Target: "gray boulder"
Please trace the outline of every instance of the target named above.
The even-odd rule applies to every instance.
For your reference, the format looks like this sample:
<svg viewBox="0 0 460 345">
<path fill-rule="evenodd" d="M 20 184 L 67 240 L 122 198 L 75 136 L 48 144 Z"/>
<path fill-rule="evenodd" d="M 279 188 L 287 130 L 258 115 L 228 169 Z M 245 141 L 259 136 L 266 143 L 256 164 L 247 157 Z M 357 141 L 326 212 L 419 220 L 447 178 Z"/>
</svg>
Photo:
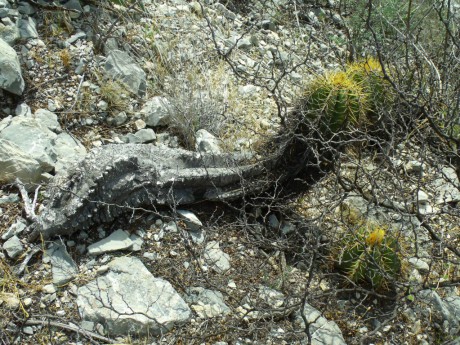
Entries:
<svg viewBox="0 0 460 345">
<path fill-rule="evenodd" d="M 77 266 L 68 253 L 65 246 L 61 242 L 55 241 L 46 252 L 46 254 L 50 259 L 51 264 L 52 268 L 53 284 L 58 285 L 62 285 L 72 280 L 78 273 L 78 268 Z"/>
<path fill-rule="evenodd" d="M 130 133 L 121 138 L 124 142 L 136 144 L 146 144 L 155 141 L 156 137 L 156 135 L 153 129 L 149 128 L 147 129 L 141 129 L 135 133 L 134 134 Z"/>
<path fill-rule="evenodd" d="M 69 0 L 63 4 L 63 8 L 64 7 L 68 9 L 73 10 L 75 11 L 69 12 L 69 16 L 74 19 L 79 18 L 81 14 L 82 12 L 83 14 L 83 9 L 79 1 L 80 0 Z"/>
<path fill-rule="evenodd" d="M 157 96 L 151 99 L 145 103 L 144 107 L 140 111 L 142 118 L 147 125 L 152 127 L 159 126 L 164 126 L 168 125 L 170 121 L 171 111 L 171 106 L 169 101 L 165 97 Z"/>
<path fill-rule="evenodd" d="M 54 147 L 56 152 L 57 158 L 55 165 L 54 164 L 56 173 L 62 172 L 66 170 L 76 162 L 82 159 L 86 156 L 87 152 L 85 147 L 76 139 L 65 132 L 63 132 L 56 137 Z"/>
<path fill-rule="evenodd" d="M 18 217 L 15 223 L 10 226 L 7 231 L 2 234 L 1 238 L 2 240 L 6 240 L 14 236 L 19 234 L 26 229 L 26 221 L 19 217 Z"/>
<path fill-rule="evenodd" d="M 11 119 L 6 127 L 0 131 L 0 139 L 3 139 L 15 144 L 26 154 L 31 158 L 40 163 L 40 166 L 43 172 L 48 172 L 52 170 L 57 159 L 57 155 L 54 146 L 57 135 L 53 132 L 44 127 L 35 119 L 22 116 L 18 116 Z M 0 124 L 2 126 L 3 121 Z"/>
<path fill-rule="evenodd" d="M 0 52 L 1 50 L 0 59 L 0 88 L 17 95 L 21 95 L 23 93 L 25 85 L 22 77 L 20 63 L 17 55 L 14 49 L 10 46 L 2 39 L 0 39 Z"/>
<path fill-rule="evenodd" d="M 21 150 L 21 148 L 15 144 L 7 140 L 0 139 L 0 179 L 1 183 L 10 183 L 14 182 L 16 178 L 20 179 L 24 184 L 31 184 L 38 183 L 41 179 L 42 169 L 41 171 L 40 163 Z"/>
<path fill-rule="evenodd" d="M 127 88 L 131 92 L 141 97 L 145 96 L 146 88 L 146 74 L 135 62 L 129 55 L 128 53 L 118 50 L 113 50 L 108 56 L 105 65 L 106 75 L 115 80 L 122 82 Z"/>
<path fill-rule="evenodd" d="M 220 150 L 218 139 L 210 133 L 204 129 L 201 129 L 196 132 L 196 137 L 195 135 L 196 141 L 196 152 L 213 153 L 221 153 L 221 148 Z"/>
<path fill-rule="evenodd" d="M 168 331 L 175 326 L 186 323 L 192 315 L 189 307 L 172 286 L 169 282 L 153 276 L 138 258 L 120 257 L 109 263 L 109 272 L 93 281 L 78 289 L 77 305 L 82 319 L 103 324 L 108 333 L 112 335 L 120 335 L 133 334 L 137 335 L 160 334 Z"/>
<path fill-rule="evenodd" d="M 456 296 L 453 296 L 445 298 L 441 298 L 437 292 L 432 290 L 423 290 L 419 292 L 418 297 L 422 304 L 422 313 L 426 315 L 427 319 L 435 321 L 436 319 L 441 321 L 444 332 L 454 336 L 459 334 L 460 330 L 460 297 Z"/>
<path fill-rule="evenodd" d="M 455 169 L 448 167 L 442 168 L 438 178 L 434 182 L 436 201 L 437 204 L 443 204 L 451 202 L 456 202 L 460 201 L 460 190 L 459 192 L 460 183 L 456 173 Z"/>
<path fill-rule="evenodd" d="M 203 225 L 202 223 L 195 214 L 190 211 L 186 210 L 177 210 L 177 212 L 181 219 L 183 219 L 188 229 L 192 231 L 197 231 L 201 229 Z"/>
<path fill-rule="evenodd" d="M 18 25 L 20 36 L 23 39 L 31 39 L 38 38 L 39 36 L 37 31 L 35 21 L 31 18 L 33 17 L 29 17 L 26 19 L 19 19 L 18 21 Z"/>
<path fill-rule="evenodd" d="M 3 248 L 7 253 L 10 258 L 15 258 L 21 254 L 23 252 L 24 248 L 19 239 L 17 236 L 14 236 L 9 239 L 3 244 Z"/>
<path fill-rule="evenodd" d="M 19 5 L 17 9 L 20 14 L 31 15 L 33 15 L 36 11 L 34 7 L 30 4 L 26 2 L 19 2 Z"/>
<path fill-rule="evenodd" d="M 58 118 L 56 114 L 48 110 L 44 109 L 39 109 L 30 117 L 34 117 L 40 125 L 40 126 L 48 128 L 49 130 L 58 134 L 62 132 L 61 126 L 60 125 L 58 121 Z M 28 108 L 28 106 L 24 104 L 21 104 L 24 106 Z M 28 114 L 28 112 L 26 109 L 25 113 Z M 30 112 L 30 107 L 29 110 Z"/>
<path fill-rule="evenodd" d="M 344 338 L 340 329 L 334 321 L 330 321 L 323 317 L 319 311 L 307 303 L 306 303 L 303 310 L 303 313 L 308 323 L 308 329 L 310 333 L 311 337 L 311 345 L 321 345 L 325 344 L 332 345 L 346 345 Z M 304 330 L 306 326 L 302 317 L 299 312 L 296 316 L 295 322 L 300 325 L 300 329 Z"/>
<path fill-rule="evenodd" d="M 219 291 L 215 291 L 206 289 L 201 287 L 192 287 L 187 291 L 187 295 L 185 299 L 191 306 L 198 316 L 202 318 L 211 318 L 219 316 L 225 315 L 231 312 L 230 308 L 225 304 L 223 296 Z"/>
<path fill-rule="evenodd" d="M 54 113 L 42 109 L 36 111 L 33 116 L 25 107 L 24 115 L 6 118 L 0 121 L 0 180 L 5 183 L 11 183 L 17 178 L 27 185 L 40 182 L 42 174 L 54 170 L 61 172 L 86 155 L 86 150 L 83 145 L 66 133 L 55 134 L 61 132 L 61 128 Z"/>
</svg>

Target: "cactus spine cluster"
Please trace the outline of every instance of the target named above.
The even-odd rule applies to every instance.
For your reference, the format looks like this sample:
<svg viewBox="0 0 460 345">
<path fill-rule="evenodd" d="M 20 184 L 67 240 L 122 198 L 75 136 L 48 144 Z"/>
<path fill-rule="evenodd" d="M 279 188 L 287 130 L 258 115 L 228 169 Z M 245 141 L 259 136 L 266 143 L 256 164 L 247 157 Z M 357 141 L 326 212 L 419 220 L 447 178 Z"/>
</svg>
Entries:
<svg viewBox="0 0 460 345">
<path fill-rule="evenodd" d="M 364 224 L 353 234 L 347 234 L 340 243 L 340 252 L 338 260 L 338 265 L 340 269 L 344 271 L 351 280 L 357 283 L 365 283 L 370 284 L 374 289 L 379 289 L 388 287 L 391 280 L 394 280 L 401 270 L 401 264 L 398 253 L 398 243 L 384 228 L 374 225 Z"/>
<path fill-rule="evenodd" d="M 388 81 L 384 79 L 384 74 L 380 62 L 372 58 L 371 58 L 352 64 L 347 67 L 347 73 L 351 79 L 358 83 L 369 96 L 368 99 L 368 112 L 367 117 L 373 123 L 376 119 L 378 110 L 387 103 L 390 104 L 393 96 L 391 86 Z"/>
<path fill-rule="evenodd" d="M 311 120 L 319 120 L 320 129 L 322 133 L 336 133 L 347 128 L 349 124 L 357 126 L 364 119 L 367 111 L 367 95 L 361 86 L 350 78 L 346 72 L 331 72 L 317 78 L 310 84 L 306 94 L 306 111 L 307 117 Z"/>
<path fill-rule="evenodd" d="M 379 62 L 373 58 L 349 65 L 345 71 L 328 72 L 314 79 L 307 87 L 300 104 L 301 112 L 306 120 L 311 124 L 318 124 L 321 133 L 329 136 L 345 130 L 351 126 L 357 128 L 362 127 L 370 122 L 379 108 L 388 98 L 388 84 L 383 78 L 382 69 Z"/>
</svg>

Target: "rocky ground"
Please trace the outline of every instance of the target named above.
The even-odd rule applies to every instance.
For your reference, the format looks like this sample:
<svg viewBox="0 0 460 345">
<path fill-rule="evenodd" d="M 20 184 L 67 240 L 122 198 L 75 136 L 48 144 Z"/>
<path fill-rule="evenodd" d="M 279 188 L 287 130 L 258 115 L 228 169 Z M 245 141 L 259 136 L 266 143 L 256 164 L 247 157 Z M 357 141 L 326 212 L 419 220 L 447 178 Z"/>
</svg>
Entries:
<svg viewBox="0 0 460 345">
<path fill-rule="evenodd" d="M 383 154 L 354 145 L 343 152 L 336 169 L 323 173 L 307 186 L 300 184 L 286 193 L 274 178 L 269 194 L 223 202 L 153 203 L 147 207 L 128 204 L 107 205 L 124 211 L 110 223 L 88 222 L 89 228 L 58 232 L 55 236 L 30 238 L 31 225 L 48 207 L 70 172 L 80 167 L 90 151 L 109 144 L 157 146 L 154 152 L 164 152 L 166 161 L 182 148 L 203 155 L 233 155 L 253 164 L 265 159 L 267 144 L 275 142 L 287 115 L 312 77 L 343 67 L 347 52 L 345 22 L 332 1 L 305 3 L 301 10 L 290 0 L 255 2 L 251 8 L 237 8 L 213 1 L 155 0 L 105 2 L 74 0 L 64 2 L 0 0 L 0 214 L 1 220 L 0 287 L 0 339 L 3 344 L 85 344 L 89 343 L 164 344 L 459 344 L 460 328 L 458 203 L 460 195 L 457 171 L 445 161 L 440 165 L 435 152 L 411 135 Z M 353 231 L 371 227 L 385 228 L 385 237 L 396 239 L 400 273 L 378 288 L 356 283 L 337 268 L 341 250 L 359 237 L 349 237 Z M 93 187 L 74 181 L 81 196 Z M 428 135 L 428 130 L 420 126 L 420 133 Z M 196 168 L 185 164 L 184 170 Z"/>
</svg>

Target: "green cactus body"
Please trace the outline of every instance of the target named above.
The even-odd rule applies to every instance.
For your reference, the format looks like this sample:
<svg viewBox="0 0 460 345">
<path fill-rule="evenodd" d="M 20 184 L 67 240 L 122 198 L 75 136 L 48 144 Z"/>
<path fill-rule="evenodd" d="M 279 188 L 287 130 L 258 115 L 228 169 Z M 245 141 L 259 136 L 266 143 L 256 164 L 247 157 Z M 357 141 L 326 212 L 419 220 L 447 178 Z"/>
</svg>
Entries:
<svg viewBox="0 0 460 345">
<path fill-rule="evenodd" d="M 388 102 L 392 101 L 391 85 L 385 80 L 381 66 L 377 60 L 371 58 L 366 60 L 349 65 L 345 71 L 330 72 L 313 80 L 306 89 L 305 95 L 299 104 L 302 115 L 307 122 L 300 126 L 301 131 L 312 127 L 311 125 L 317 125 L 322 134 L 329 137 L 351 126 L 359 128 L 377 121 L 379 110 Z"/>
<path fill-rule="evenodd" d="M 306 102 L 309 120 L 319 120 L 320 131 L 324 134 L 334 134 L 346 128 L 349 124 L 356 126 L 364 120 L 367 109 L 367 95 L 363 90 L 358 83 L 354 82 L 345 72 L 334 72 L 318 78 L 311 83 L 309 88 L 306 93 Z"/>
<path fill-rule="evenodd" d="M 391 102 L 392 98 L 391 85 L 385 80 L 380 62 L 374 59 L 370 58 L 369 59 L 349 65 L 346 72 L 351 79 L 358 83 L 369 96 L 369 106 L 368 117 L 374 118 L 378 110 L 387 102 Z"/>
<path fill-rule="evenodd" d="M 351 280 L 357 283 L 369 283 L 373 288 L 379 289 L 387 285 L 390 280 L 396 278 L 401 269 L 401 263 L 398 254 L 398 246 L 397 241 L 386 235 L 382 229 L 377 228 L 370 233 L 359 229 L 355 236 L 346 236 L 341 244 L 342 250 L 339 256 L 339 268 L 346 273 Z"/>
</svg>

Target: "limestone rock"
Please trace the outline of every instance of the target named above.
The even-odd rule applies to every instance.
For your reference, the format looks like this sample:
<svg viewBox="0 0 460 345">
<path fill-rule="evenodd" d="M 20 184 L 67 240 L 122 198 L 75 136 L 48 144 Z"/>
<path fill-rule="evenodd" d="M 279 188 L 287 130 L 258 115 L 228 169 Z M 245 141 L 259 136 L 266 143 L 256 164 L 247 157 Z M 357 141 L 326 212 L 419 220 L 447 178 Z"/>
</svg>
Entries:
<svg viewBox="0 0 460 345">
<path fill-rule="evenodd" d="M 55 241 L 46 252 L 46 254 L 50 259 L 52 267 L 53 284 L 58 285 L 62 285 L 68 282 L 74 278 L 78 273 L 78 268 L 77 266 L 68 253 L 65 246 L 61 242 Z"/>
<path fill-rule="evenodd" d="M 145 144 L 153 142 L 156 138 L 156 135 L 152 128 L 147 128 L 149 129 L 141 129 L 135 133 L 134 134 L 130 133 L 123 137 L 122 140 L 129 143 L 138 144 Z"/>
<path fill-rule="evenodd" d="M 115 50 L 110 53 L 105 64 L 105 70 L 107 75 L 111 78 L 120 81 L 127 87 L 129 91 L 141 97 L 145 96 L 146 88 L 146 74 L 127 53 L 119 50 Z"/>
<path fill-rule="evenodd" d="M 444 298 L 441 298 L 437 292 L 429 289 L 427 290 L 423 290 L 419 292 L 418 296 L 420 300 L 430 308 L 423 307 L 424 312 L 429 319 L 433 317 L 438 318 L 443 322 L 444 331 L 448 332 L 453 335 L 460 333 L 460 297 L 456 296 Z M 427 312 L 432 309 L 435 312 L 428 314 Z"/>
<path fill-rule="evenodd" d="M 48 172 L 52 170 L 57 157 L 54 146 L 57 135 L 46 128 L 41 126 L 39 122 L 35 119 L 22 116 L 17 116 L 12 119 L 7 126 L 0 131 L 0 139 L 5 139 L 15 144 L 26 154 L 31 158 L 39 162 L 42 172 Z M 0 124 L 4 122 L 5 118 Z"/>
<path fill-rule="evenodd" d="M 259 296 L 257 296 L 270 306 L 269 307 L 274 309 L 281 308 L 285 303 L 285 298 L 284 294 L 279 291 L 270 288 L 266 286 L 260 285 L 258 288 Z"/>
<path fill-rule="evenodd" d="M 178 215 L 183 219 L 188 229 L 192 231 L 196 231 L 200 230 L 203 225 L 202 223 L 195 214 L 190 211 L 186 210 L 177 210 Z"/>
<path fill-rule="evenodd" d="M 311 337 L 311 345 L 321 345 L 325 344 L 336 345 L 346 345 L 344 338 L 340 329 L 335 322 L 327 320 L 326 318 L 322 316 L 320 312 L 307 303 L 306 302 L 303 312 L 306 319 L 309 324 L 309 330 Z M 300 324 L 301 330 L 305 329 L 305 324 L 299 312 L 296 318 L 296 323 Z"/>
<path fill-rule="evenodd" d="M 441 169 L 440 177 L 434 181 L 436 201 L 437 204 L 442 204 L 452 202 L 456 202 L 460 201 L 460 190 L 459 192 L 460 183 L 455 170 L 449 167 L 446 167 Z"/>
<path fill-rule="evenodd" d="M 428 274 L 430 269 L 429 264 L 425 261 L 419 258 L 413 257 L 411 258 L 409 258 L 408 262 L 416 269 L 421 273 L 426 274 Z"/>
<path fill-rule="evenodd" d="M 87 152 L 85 147 L 76 139 L 71 136 L 67 133 L 63 132 L 56 137 L 55 142 L 55 149 L 57 157 L 57 160 L 55 164 L 55 169 L 56 173 L 66 170 L 73 164 L 84 158 Z"/>
<path fill-rule="evenodd" d="M 0 121 L 0 179 L 4 182 L 13 182 L 17 176 L 26 185 L 40 182 L 44 173 L 50 172 L 54 169 L 58 172 L 66 169 L 71 165 L 86 155 L 86 150 L 80 142 L 66 133 L 61 133 L 61 128 L 54 113 L 42 109 L 37 111 L 31 116 L 28 106 L 23 106 L 20 111 L 22 115 L 6 118 Z"/>
<path fill-rule="evenodd" d="M 23 183 L 28 184 L 38 183 L 41 178 L 41 174 L 40 163 L 25 153 L 15 144 L 7 140 L 0 139 L 0 181 L 3 183 L 10 183 L 14 182 L 16 178 L 19 178 Z"/>
<path fill-rule="evenodd" d="M 78 289 L 77 305 L 81 316 L 83 320 L 102 323 L 109 334 L 118 335 L 135 334 L 136 336 L 148 334 L 158 334 L 169 331 L 172 327 L 188 322 L 191 312 L 188 306 L 175 290 L 169 282 L 153 276 L 138 258 L 120 257 L 109 263 L 110 271 L 106 274 Z"/>
<path fill-rule="evenodd" d="M 89 246 L 88 247 L 88 253 L 91 255 L 98 255 L 103 253 L 115 251 L 120 250 L 125 250 L 131 248 L 134 242 L 130 239 L 129 234 L 121 229 L 117 230 L 110 235 L 104 239 Z"/>
<path fill-rule="evenodd" d="M 210 241 L 206 246 L 205 250 L 204 257 L 206 261 L 215 271 L 219 273 L 223 273 L 230 269 L 230 258 L 228 254 L 222 251 L 219 247 L 219 243 L 215 241 Z"/>
<path fill-rule="evenodd" d="M 197 152 L 212 153 L 221 153 L 221 150 L 219 146 L 219 143 L 216 137 L 215 137 L 210 133 L 204 129 L 201 129 L 196 132 L 196 142 L 195 147 Z"/>
<path fill-rule="evenodd" d="M 19 28 L 15 25 L 4 25 L 0 23 L 0 39 L 2 39 L 7 43 L 12 46 L 20 37 Z"/>
<path fill-rule="evenodd" d="M 51 131 L 58 134 L 62 132 L 62 130 L 60 125 L 58 121 L 58 118 L 56 114 L 48 110 L 44 109 L 39 109 L 35 111 L 35 113 L 31 117 L 35 118 L 40 125 L 40 127 L 45 127 L 49 129 Z M 27 105 L 23 104 L 24 105 L 27 107 Z M 26 113 L 27 115 L 27 111 L 26 109 Z M 30 107 L 29 110 L 30 112 Z"/>
<path fill-rule="evenodd" d="M 26 221 L 19 217 L 14 224 L 11 225 L 6 232 L 2 234 L 1 239 L 6 240 L 14 236 L 19 234 L 24 230 L 26 229 Z"/>
<path fill-rule="evenodd" d="M 162 126 L 168 125 L 170 120 L 171 110 L 171 106 L 168 100 L 165 97 L 157 96 L 146 102 L 140 112 L 142 118 L 147 125 L 151 127 Z"/>
<path fill-rule="evenodd" d="M 204 318 L 211 318 L 227 314 L 231 312 L 230 308 L 225 304 L 223 296 L 219 291 L 215 291 L 206 289 L 201 287 L 193 287 L 188 290 L 185 300 L 190 304 L 192 309 L 196 312 L 199 317 Z"/>
<path fill-rule="evenodd" d="M 24 248 L 22 244 L 17 236 L 14 236 L 9 239 L 3 244 L 3 248 L 7 253 L 9 257 L 14 259 L 18 256 L 23 252 Z"/>
<path fill-rule="evenodd" d="M 35 21 L 31 18 L 33 17 L 29 17 L 26 19 L 19 19 L 18 21 L 18 25 L 21 38 L 24 39 L 38 38 L 39 36 L 37 31 Z"/>
<path fill-rule="evenodd" d="M 3 39 L 0 39 L 0 51 L 2 52 L 0 55 L 0 88 L 17 95 L 21 95 L 23 93 L 25 85 L 22 77 L 20 63 L 17 55 L 14 49 L 6 43 Z"/>
<path fill-rule="evenodd" d="M 74 10 L 77 12 L 69 12 L 69 16 L 74 19 L 80 17 L 81 13 L 83 13 L 83 9 L 79 1 L 80 0 L 69 0 L 64 3 L 63 6 L 64 7 L 68 9 Z"/>
</svg>

